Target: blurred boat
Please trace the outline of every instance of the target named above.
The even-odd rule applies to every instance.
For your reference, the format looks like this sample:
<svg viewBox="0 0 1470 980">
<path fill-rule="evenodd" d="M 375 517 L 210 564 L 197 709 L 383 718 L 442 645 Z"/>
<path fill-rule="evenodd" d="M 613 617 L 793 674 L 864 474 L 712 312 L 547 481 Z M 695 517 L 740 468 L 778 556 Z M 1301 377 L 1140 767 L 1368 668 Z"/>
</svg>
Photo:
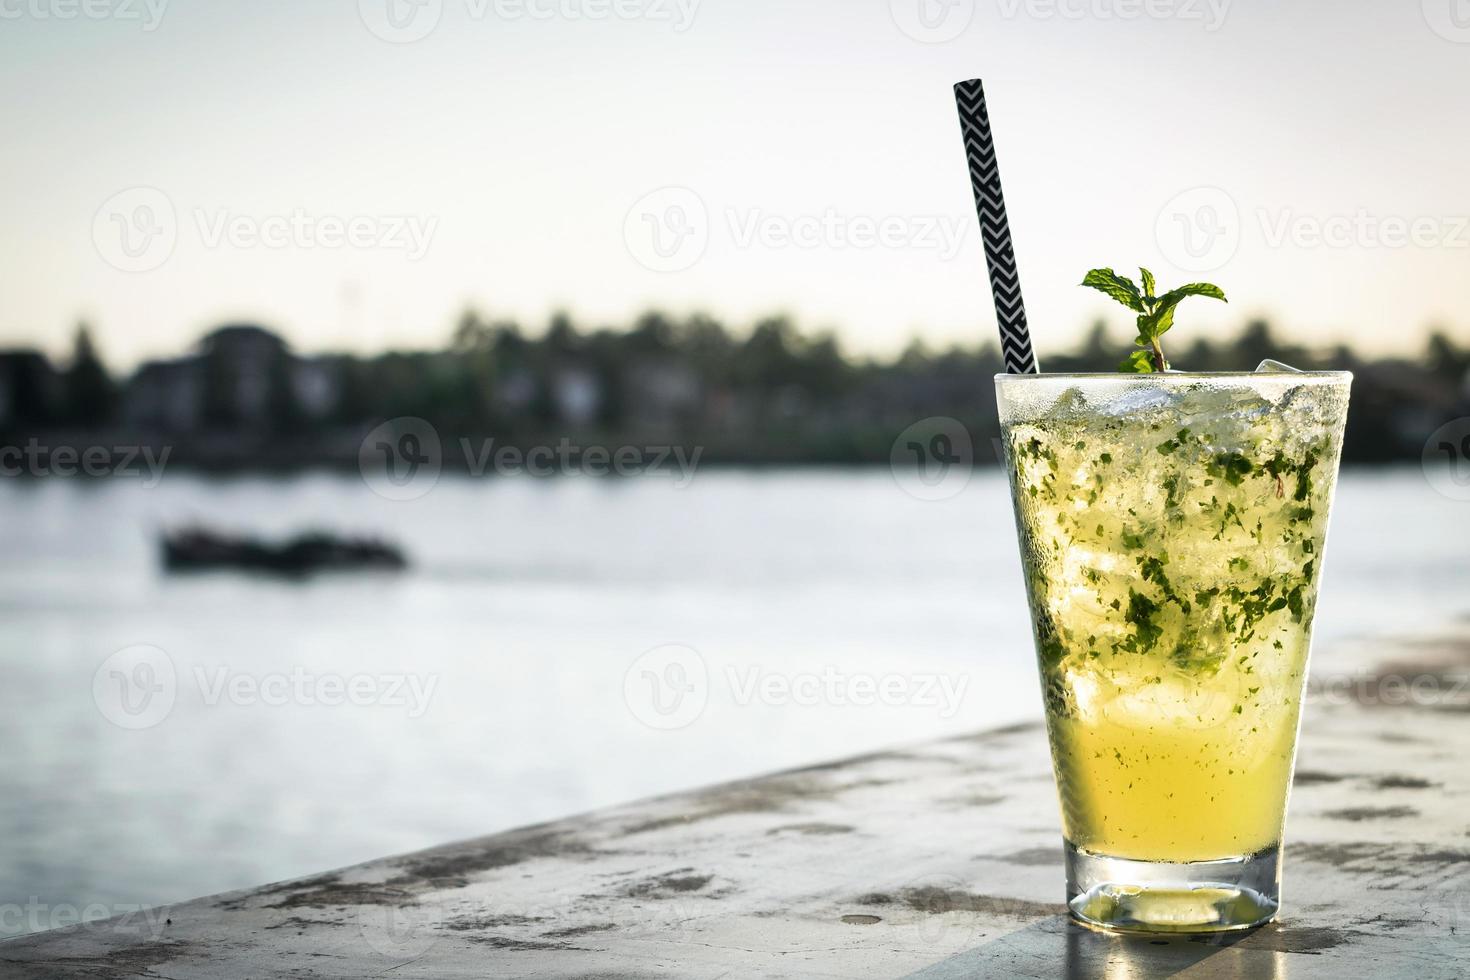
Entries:
<svg viewBox="0 0 1470 980">
<path fill-rule="evenodd" d="M 319 571 L 358 570 L 398 570 L 408 566 L 404 553 L 394 545 L 377 539 L 341 537 L 324 532 L 310 532 L 281 543 L 271 543 L 255 538 L 218 533 L 202 527 L 191 527 L 163 533 L 161 542 L 165 570 L 172 572 L 218 569 L 235 569 L 286 575 L 304 575 Z"/>
</svg>

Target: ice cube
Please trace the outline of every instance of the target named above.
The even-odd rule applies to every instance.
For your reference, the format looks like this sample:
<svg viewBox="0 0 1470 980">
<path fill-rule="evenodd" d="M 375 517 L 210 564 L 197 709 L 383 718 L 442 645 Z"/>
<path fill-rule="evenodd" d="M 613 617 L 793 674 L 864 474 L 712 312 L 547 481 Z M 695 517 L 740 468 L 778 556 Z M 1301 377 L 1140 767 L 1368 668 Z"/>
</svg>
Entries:
<svg viewBox="0 0 1470 980">
<path fill-rule="evenodd" d="M 1259 426 L 1275 409 L 1273 400 L 1254 390 L 1238 388 L 1225 388 L 1220 390 L 1202 391 L 1189 405 L 1188 424 L 1199 439 L 1214 451 L 1244 451 L 1260 434 Z"/>
<path fill-rule="evenodd" d="M 1049 414 L 1061 417 L 1074 417 L 1086 414 L 1089 408 L 1087 399 L 1079 388 L 1069 387 L 1060 394 L 1051 407 Z"/>
<path fill-rule="evenodd" d="M 1300 369 L 1295 368 L 1277 360 L 1268 358 L 1261 361 L 1255 369 L 1255 373 L 1303 373 Z"/>
<path fill-rule="evenodd" d="M 1155 683 L 1135 676 L 1131 683 L 1117 686 L 1114 696 L 1100 701 L 1101 713 L 1108 723 L 1144 732 L 1169 727 L 1178 730 L 1196 730 L 1217 729 L 1230 721 L 1240 694 L 1239 676 L 1229 673 L 1206 677 L 1195 677 L 1160 666 Z"/>
<path fill-rule="evenodd" d="M 1159 387 L 1138 386 L 1129 388 L 1125 393 L 1102 401 L 1095 407 L 1099 413 L 1116 417 L 1130 416 L 1142 412 L 1177 404 L 1181 399 L 1176 392 Z"/>
<path fill-rule="evenodd" d="M 1295 412 L 1299 403 L 1310 407 L 1314 402 L 1313 396 L 1305 388 L 1290 387 L 1283 397 L 1279 398 L 1278 407 L 1284 413 Z M 1269 358 L 1262 361 L 1256 368 L 1256 373 L 1279 374 L 1299 374 L 1305 372 L 1282 362 Z M 1297 420 L 1296 425 L 1310 425 L 1310 423 Z M 1282 379 L 1282 384 L 1293 385 L 1289 380 Z"/>
</svg>

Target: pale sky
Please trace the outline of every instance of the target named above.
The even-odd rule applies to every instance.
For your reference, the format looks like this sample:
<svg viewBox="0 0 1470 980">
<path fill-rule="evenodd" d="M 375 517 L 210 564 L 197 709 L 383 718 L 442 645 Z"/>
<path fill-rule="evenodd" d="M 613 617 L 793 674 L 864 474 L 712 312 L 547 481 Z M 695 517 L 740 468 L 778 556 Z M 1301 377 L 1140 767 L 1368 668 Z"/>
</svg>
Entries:
<svg viewBox="0 0 1470 980">
<path fill-rule="evenodd" d="M 1456 0 L 1273 3 L 1260 0 L 425 0 L 253 0 L 0 0 L 0 269 L 0 345 L 33 344 L 61 352 L 78 318 L 88 318 L 115 366 L 173 353 L 222 320 L 252 319 L 279 329 L 302 351 L 438 345 L 466 304 L 537 327 L 561 307 L 586 324 L 624 323 L 642 309 L 706 310 L 740 327 L 769 312 L 788 310 L 807 326 L 835 328 L 853 350 L 891 353 L 917 334 L 937 343 L 994 335 L 993 317 L 950 88 L 959 78 L 985 77 L 1027 305 L 1040 349 L 1072 343 L 1098 314 L 1126 321 L 1076 284 L 1092 265 L 1151 266 L 1164 286 L 1202 278 L 1221 284 L 1233 302 L 1182 308 L 1175 343 L 1268 313 L 1289 338 L 1309 344 L 1343 336 L 1376 353 L 1420 341 L 1433 324 L 1470 343 L 1470 130 L 1470 25 L 1454 18 Z"/>
</svg>

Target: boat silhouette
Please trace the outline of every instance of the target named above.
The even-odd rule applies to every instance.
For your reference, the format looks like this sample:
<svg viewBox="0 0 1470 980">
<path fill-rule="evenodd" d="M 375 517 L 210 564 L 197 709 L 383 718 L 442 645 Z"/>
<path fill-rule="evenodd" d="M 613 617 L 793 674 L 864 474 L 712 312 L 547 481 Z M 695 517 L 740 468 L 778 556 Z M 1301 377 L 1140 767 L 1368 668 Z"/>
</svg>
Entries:
<svg viewBox="0 0 1470 980">
<path fill-rule="evenodd" d="M 227 534 L 196 526 L 164 532 L 161 537 L 163 565 L 168 572 L 184 572 L 223 569 L 231 569 L 296 576 L 322 571 L 365 570 L 397 570 L 407 567 L 407 559 L 397 546 L 380 539 L 345 537 L 322 531 L 311 531 L 281 542 L 272 542 L 251 536 Z"/>
</svg>

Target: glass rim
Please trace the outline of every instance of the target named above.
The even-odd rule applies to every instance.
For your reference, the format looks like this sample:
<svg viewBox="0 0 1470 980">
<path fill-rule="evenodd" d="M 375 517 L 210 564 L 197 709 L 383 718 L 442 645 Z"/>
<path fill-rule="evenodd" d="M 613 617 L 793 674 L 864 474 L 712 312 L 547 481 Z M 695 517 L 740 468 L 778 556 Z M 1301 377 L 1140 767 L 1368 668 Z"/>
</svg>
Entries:
<svg viewBox="0 0 1470 980">
<path fill-rule="evenodd" d="M 1028 383 L 1044 379 L 1128 382 L 1143 382 L 1161 385 L 1168 383 L 1207 380 L 1298 381 L 1318 381 L 1322 382 L 1341 381 L 1350 382 L 1354 376 L 1351 371 L 1324 371 L 1265 372 L 1249 371 L 1138 373 L 1110 372 L 1056 372 L 998 373 L 993 376 L 995 382 L 1019 382 Z"/>
</svg>

